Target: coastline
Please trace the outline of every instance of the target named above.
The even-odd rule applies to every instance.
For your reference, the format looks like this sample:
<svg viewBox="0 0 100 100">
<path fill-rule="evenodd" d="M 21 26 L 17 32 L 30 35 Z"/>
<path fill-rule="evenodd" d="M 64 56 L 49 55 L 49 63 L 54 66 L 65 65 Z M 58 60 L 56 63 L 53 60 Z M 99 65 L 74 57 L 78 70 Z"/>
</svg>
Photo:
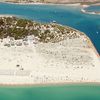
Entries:
<svg viewBox="0 0 100 100">
<path fill-rule="evenodd" d="M 85 84 L 90 83 L 100 83 L 98 82 L 94 82 L 90 81 L 89 83 L 88 81 L 86 82 L 81 81 L 83 82 L 79 81 L 81 82 L 72 82 L 74 81 L 71 82 L 67 81 L 69 82 L 66 82 L 62 83 L 64 82 L 60 83 L 61 82 L 57 83 L 56 82 L 54 83 L 49 83 L 49 82 L 45 84 L 44 82 L 44 85 L 48 84 L 46 85 L 55 84 L 68 84 L 66 83 L 70 84 L 74 84 L 77 83 L 75 84 L 80 83 L 87 83 Z M 38 85 L 36 86 L 40 85 L 41 87 L 42 83 L 38 84 L 26 84 L 28 83 L 23 84 L 19 84 L 13 83 L 15 84 L 10 83 L 12 84 L 8 83 L 8 85 L 8 86 L 11 85 L 17 86 L 20 85 L 24 86 L 25 85 Z M 95 50 L 96 50 L 95 47 L 93 47 L 93 44 L 92 44 L 91 48 L 92 46 L 94 49 Z M 98 51 L 95 51 L 96 55 L 98 55 L 97 52 Z M 0 84 L 1 85 L 5 85 L 3 86 L 7 85 L 7 84 Z M 74 27 L 73 29 L 75 30 Z M 93 42 L 89 42 L 91 43 Z M 2 16 L 3 16 L 3 15 L 2 14 Z M 7 16 L 8 16 L 8 15 L 7 14 Z M 77 31 L 78 31 L 78 30 L 77 29 Z M 84 32 L 84 34 L 85 34 L 85 33 Z M 16 77 L 15 76 L 15 78 L 16 78 Z M 91 45 L 91 44 L 90 44 L 90 45 Z"/>
<path fill-rule="evenodd" d="M 91 40 L 88 36 L 89 42 L 89 44 L 94 51 L 98 57 L 99 59 L 100 57 L 100 56 L 95 47 L 91 41 Z"/>
<path fill-rule="evenodd" d="M 14 84 L 0 84 L 0 87 L 6 86 L 7 88 L 9 86 L 14 87 L 12 86 L 17 87 L 25 87 L 23 86 L 28 87 L 26 86 L 30 87 L 28 86 L 33 87 L 40 87 L 53 86 L 57 86 L 70 85 L 99 85 L 100 87 L 100 82 L 60 82 L 62 83 L 57 82 L 55 83 L 44 83 L 32 84 L 34 83 L 28 84 L 25 83 L 21 84 L 18 83 Z"/>
<path fill-rule="evenodd" d="M 97 2 L 93 2 L 89 4 L 87 3 L 89 2 L 85 2 L 85 4 L 81 3 L 83 2 L 69 2 L 63 3 L 57 2 L 59 3 L 55 2 L 20 2 L 6 1 L 0 1 L 0 3 L 4 3 L 13 4 L 26 5 L 65 5 L 76 6 L 80 6 L 78 5 L 82 6 L 86 6 L 95 5 L 100 5 L 99 1 L 97 4 Z"/>
<path fill-rule="evenodd" d="M 98 15 L 100 15 L 100 12 L 90 12 L 83 9 L 81 9 L 81 12 L 87 14 Z"/>
<path fill-rule="evenodd" d="M 75 6 L 81 6 L 81 4 L 79 3 L 72 3 L 74 4 L 68 3 L 64 3 L 66 4 L 60 3 L 43 3 L 39 2 L 41 3 L 38 2 L 34 3 L 36 2 L 32 3 L 23 3 L 25 2 L 21 3 L 17 3 L 11 2 L 0 1 L 0 3 L 15 4 L 20 5 L 62 5 Z"/>
<path fill-rule="evenodd" d="M 16 17 L 14 16 L 18 17 L 15 15 L 7 15 L 9 14 L 5 15 L 7 14 L 3 15 L 5 14 L 1 15 L 0 13 L 0 17 Z"/>
<path fill-rule="evenodd" d="M 96 49 L 90 38 L 83 32 L 82 32 L 86 37 L 88 41 L 89 45 L 94 51 L 96 55 L 100 58 L 100 55 Z M 71 27 L 67 26 L 68 27 L 73 29 L 77 31 L 80 31 Z"/>
<path fill-rule="evenodd" d="M 83 5 L 81 11 L 82 13 L 95 15 L 100 15 L 100 12 L 88 11 L 87 11 L 84 9 L 94 5 L 97 6 L 99 6 L 97 4 L 93 4 L 91 5 Z M 100 4 L 99 3 L 99 5 L 100 5 Z"/>
<path fill-rule="evenodd" d="M 100 5 L 100 3 L 97 3 L 97 5 L 94 1 L 94 4 L 90 4 L 90 5 L 86 4 L 76 3 L 64 3 L 66 4 L 60 3 L 44 3 L 38 2 L 34 3 L 36 2 L 32 3 L 34 2 L 30 3 L 26 3 L 22 2 L 24 3 L 20 3 L 10 2 L 0 1 L 0 3 L 14 4 L 21 5 L 62 5 L 66 6 L 64 5 L 69 6 L 81 6 L 82 7 L 81 12 L 87 14 L 95 14 L 93 15 L 97 14 L 95 15 L 100 15 L 100 12 L 90 12 L 85 10 L 85 8 L 92 6 L 91 5 L 95 5 L 96 6 Z"/>
</svg>

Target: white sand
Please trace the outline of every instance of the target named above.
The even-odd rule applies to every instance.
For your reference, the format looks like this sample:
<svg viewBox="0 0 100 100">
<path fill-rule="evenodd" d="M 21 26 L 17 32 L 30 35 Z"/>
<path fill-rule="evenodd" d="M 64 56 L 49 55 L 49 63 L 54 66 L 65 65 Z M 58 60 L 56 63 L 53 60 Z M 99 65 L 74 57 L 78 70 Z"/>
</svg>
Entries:
<svg viewBox="0 0 100 100">
<path fill-rule="evenodd" d="M 0 17 L 13 17 L 13 15 L 9 15 L 7 14 L 3 15 L 5 14 L 1 15 L 0 13 Z"/>
<path fill-rule="evenodd" d="M 100 15 L 100 12 L 88 11 L 85 10 L 85 8 L 87 8 L 91 5 L 82 5 L 82 7 L 81 12 L 87 14 L 91 14 L 95 15 L 93 14 Z M 95 5 L 94 3 L 93 5 Z M 98 5 L 99 5 L 99 4 L 98 3 Z"/>
<path fill-rule="evenodd" d="M 80 38 L 72 39 L 67 39 L 62 41 L 58 43 L 45 43 L 31 44 L 27 46 L 21 45 L 23 46 L 16 46 L 8 47 L 4 46 L 4 42 L 1 42 L 0 45 L 0 84 L 40 84 L 55 83 L 74 82 L 100 82 L 100 61 L 96 53 L 92 47 L 89 46 L 91 45 L 87 43 L 86 38 L 85 36 L 81 36 Z M 18 67 L 15 65 L 19 65 L 19 67 Z M 23 68 L 25 70 L 20 70 Z"/>
<path fill-rule="evenodd" d="M 1 1 L 0 2 L 8 3 L 9 4 L 13 4 L 26 5 L 58 5 L 71 6 L 80 6 L 82 4 L 78 3 L 72 3 L 74 4 L 70 3 L 66 4 L 62 3 L 51 3 L 53 2 L 49 3 L 43 2 L 45 3 L 39 2 L 22 2 L 16 3 L 9 1 L 11 2 Z"/>
</svg>

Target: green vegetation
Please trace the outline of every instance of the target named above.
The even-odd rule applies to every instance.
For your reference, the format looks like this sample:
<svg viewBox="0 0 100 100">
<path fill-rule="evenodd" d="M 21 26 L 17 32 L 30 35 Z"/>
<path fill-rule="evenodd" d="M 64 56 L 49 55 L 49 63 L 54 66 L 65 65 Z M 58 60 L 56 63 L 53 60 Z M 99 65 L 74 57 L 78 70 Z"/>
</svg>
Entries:
<svg viewBox="0 0 100 100">
<path fill-rule="evenodd" d="M 20 19 L 15 17 L 1 17 L 0 20 L 0 38 L 6 38 L 7 36 L 14 37 L 16 39 L 22 39 L 29 35 L 35 35 L 33 36 L 38 37 L 41 42 L 56 42 L 57 40 L 59 41 L 65 37 L 67 36 L 68 37 L 72 38 L 77 37 L 77 34 L 72 32 L 75 31 L 73 32 L 77 31 L 68 27 L 63 26 L 53 23 L 47 24 L 43 24 L 39 23 L 24 19 Z"/>
</svg>

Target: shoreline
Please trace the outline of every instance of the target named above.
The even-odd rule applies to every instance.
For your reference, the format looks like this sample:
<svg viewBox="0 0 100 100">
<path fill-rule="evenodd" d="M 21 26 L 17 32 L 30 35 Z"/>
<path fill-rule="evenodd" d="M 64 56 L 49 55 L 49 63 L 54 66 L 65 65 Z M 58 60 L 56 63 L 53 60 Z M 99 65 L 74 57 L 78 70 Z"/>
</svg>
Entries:
<svg viewBox="0 0 100 100">
<path fill-rule="evenodd" d="M 15 15 L 8 15 L 10 14 L 5 15 L 7 14 L 3 14 L 1 15 L 0 13 L 0 17 L 15 17 L 17 15 L 13 16 Z"/>
<path fill-rule="evenodd" d="M 94 1 L 94 4 L 89 4 L 91 5 L 88 4 L 74 3 L 64 3 L 66 4 L 60 3 L 44 3 L 38 2 L 34 3 L 36 2 L 32 3 L 23 3 L 25 2 L 21 3 L 17 3 L 11 2 L 0 1 L 0 3 L 14 4 L 21 5 L 59 5 L 72 6 L 81 6 L 82 7 L 81 12 L 86 14 L 99 15 L 100 15 L 100 12 L 96 12 L 92 11 L 94 12 L 90 11 L 87 11 L 83 8 L 91 7 L 89 6 L 93 5 L 97 6 L 100 5 L 100 3 L 95 3 Z"/>
<path fill-rule="evenodd" d="M 92 2 L 91 4 L 91 1 L 89 5 L 88 2 L 84 2 L 86 3 L 84 5 L 83 2 L 69 2 L 63 3 L 57 2 L 59 3 L 55 2 L 54 3 L 52 2 L 20 2 L 6 1 L 0 1 L 0 3 L 4 3 L 13 4 L 26 5 L 68 5 L 75 6 L 79 5 L 77 6 L 81 5 L 79 6 L 90 5 L 100 5 L 99 1 L 98 3 L 96 2 Z"/>
<path fill-rule="evenodd" d="M 6 1 L 0 1 L 0 3 L 5 3 L 12 4 L 25 5 L 67 5 L 76 6 L 80 6 L 78 5 L 82 6 L 87 5 L 85 6 L 90 5 L 88 6 L 93 5 L 100 5 L 99 1 L 98 3 L 96 2 L 92 2 L 91 4 L 91 1 L 89 5 L 88 2 L 84 2 L 86 3 L 84 5 L 83 2 L 69 2 L 63 3 L 57 2 L 59 3 L 55 2 L 54 3 L 52 2 L 20 2 Z"/>
<path fill-rule="evenodd" d="M 87 14 L 98 15 L 100 15 L 100 12 L 90 12 L 83 9 L 81 9 L 81 12 Z"/>
<path fill-rule="evenodd" d="M 7 86 L 29 86 L 29 85 L 35 86 L 36 85 L 36 86 L 41 86 L 41 85 L 53 85 L 54 84 L 54 85 L 57 85 L 57 84 L 75 84 L 76 83 L 77 84 L 77 83 L 82 83 L 83 84 L 83 83 L 86 83 L 87 84 L 87 83 L 99 83 L 100 84 L 100 82 L 99 82 L 100 80 L 94 79 L 94 80 L 91 80 L 91 78 L 89 80 L 86 81 L 86 80 L 80 78 L 80 79 L 79 78 L 76 81 L 74 80 L 72 81 L 72 80 L 67 80 L 66 82 L 63 81 L 61 82 L 61 81 L 56 82 L 55 80 L 54 82 L 47 82 L 47 83 L 45 83 L 45 80 L 42 82 L 40 81 L 40 83 L 37 82 L 37 83 L 31 82 L 30 79 L 29 82 L 27 82 L 25 83 L 25 81 L 24 82 L 21 81 L 21 82 L 19 81 L 21 78 L 23 78 L 23 77 L 18 77 L 18 81 L 13 81 L 13 78 L 15 78 L 16 79 L 17 77 L 12 77 L 12 80 L 9 81 L 9 82 L 5 82 L 3 83 L 3 82 L 1 82 L 2 84 L 0 84 L 0 87 L 2 85 L 2 86 L 6 86 L 7 85 Z M 88 44 L 93 51 L 95 50 L 94 54 L 95 53 L 95 55 L 97 55 L 97 52 L 94 46 L 93 46 L 93 44 L 92 44 L 91 40 L 89 40 Z M 75 29 L 74 28 L 70 27 L 72 29 L 76 30 L 80 32 L 79 30 Z M 24 77 L 25 78 L 27 79 L 27 77 Z M 87 35 L 84 33 L 84 35 Z M 67 27 L 69 27 L 68 25 Z M 6 78 L 4 77 L 4 79 Z M 10 78 L 8 77 L 10 79 L 11 77 Z M 41 73 L 40 74 L 41 75 Z M 12 81 L 10 82 L 10 81 Z M 83 33 L 83 32 L 82 32 Z M 94 48 L 94 49 L 93 49 Z M 26 55 L 25 55 L 26 56 Z M 95 56 L 96 57 L 96 56 Z M 98 57 L 98 56 L 97 56 Z M 69 70 L 70 71 L 70 70 Z M 91 70 L 90 70 L 91 71 Z M 91 75 L 91 74 L 90 75 Z M 1 77 L 2 77 L 2 76 Z M 30 78 L 30 77 L 29 77 Z M 93 82 L 92 82 L 93 81 Z"/>
<path fill-rule="evenodd" d="M 98 57 L 100 56 L 100 55 L 91 41 L 92 40 L 83 32 L 81 32 L 85 35 L 87 36 L 85 37 L 88 37 L 90 46 L 94 48 L 93 49 Z M 16 15 L 12 15 L 6 14 L 8 15 L 4 14 L 6 15 L 1 15 L 0 13 L 0 17 L 17 17 Z M 79 30 L 78 30 L 69 26 L 66 26 L 73 29 L 77 31 L 81 31 Z M 59 24 L 57 24 L 61 26 L 63 25 Z M 64 26 L 66 27 L 65 24 Z"/>
<path fill-rule="evenodd" d="M 62 5 L 75 6 L 81 6 L 81 4 L 79 3 L 64 3 L 66 4 L 62 3 L 40 3 L 38 2 L 34 3 L 36 2 L 32 3 L 20 3 L 8 2 L 0 1 L 0 3 L 15 4 L 22 5 Z"/>
<path fill-rule="evenodd" d="M 6 86 L 7 87 L 11 86 L 11 87 L 15 86 L 13 87 L 22 87 L 26 86 L 30 87 L 28 86 L 33 87 L 40 87 L 53 86 L 57 86 L 70 85 L 99 85 L 100 87 L 100 82 L 64 82 L 58 83 L 60 82 L 57 82 L 53 83 L 43 83 L 33 84 L 35 83 L 27 84 L 26 83 L 20 84 L 16 83 L 18 84 L 0 84 L 0 87 Z"/>
<path fill-rule="evenodd" d="M 82 13 L 95 15 L 100 15 L 100 12 L 91 11 L 87 11 L 84 9 L 94 5 L 97 6 L 99 6 L 97 4 L 93 4 L 91 5 L 83 5 L 83 6 L 81 10 Z M 100 5 L 100 4 L 99 3 L 99 5 Z"/>
<path fill-rule="evenodd" d="M 95 53 L 98 57 L 99 59 L 100 57 L 100 55 L 94 45 L 89 37 L 83 32 L 82 32 L 87 38 L 89 41 L 89 46 L 93 49 Z M 81 31 L 74 28 L 67 26 L 68 27 L 73 29 L 77 31 Z M 60 25 L 61 25 L 61 24 L 60 23 Z"/>
</svg>

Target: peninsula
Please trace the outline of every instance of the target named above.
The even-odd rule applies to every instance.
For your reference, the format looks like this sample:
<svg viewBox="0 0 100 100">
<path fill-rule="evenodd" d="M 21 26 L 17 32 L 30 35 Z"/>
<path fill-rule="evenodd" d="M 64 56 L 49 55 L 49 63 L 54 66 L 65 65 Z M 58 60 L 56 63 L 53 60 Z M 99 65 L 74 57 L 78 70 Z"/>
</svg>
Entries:
<svg viewBox="0 0 100 100">
<path fill-rule="evenodd" d="M 52 84 L 60 83 L 58 84 L 72 82 L 72 83 L 77 82 L 100 82 L 100 60 L 96 51 L 93 45 L 90 40 L 84 33 L 72 28 L 67 26 L 63 26 L 56 23 L 43 24 L 38 22 L 34 22 L 29 20 L 16 18 L 17 17 L 0 16 L 0 84 L 7 85 L 23 85 L 32 84 L 30 85 L 38 84 Z"/>
</svg>

